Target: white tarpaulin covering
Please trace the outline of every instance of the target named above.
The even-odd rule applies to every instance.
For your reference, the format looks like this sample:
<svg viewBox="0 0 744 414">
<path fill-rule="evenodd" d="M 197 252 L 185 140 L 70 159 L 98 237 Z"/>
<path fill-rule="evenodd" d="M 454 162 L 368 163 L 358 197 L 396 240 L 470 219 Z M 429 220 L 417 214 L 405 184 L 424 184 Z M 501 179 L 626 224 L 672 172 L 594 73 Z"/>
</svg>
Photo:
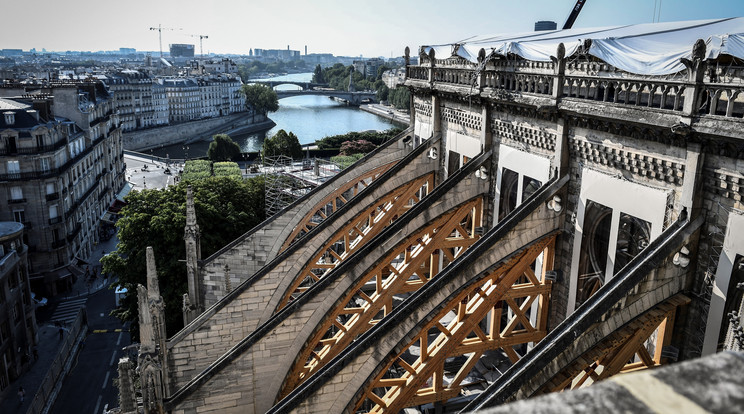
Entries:
<svg viewBox="0 0 744 414">
<path fill-rule="evenodd" d="M 587 39 L 592 41 L 588 53 L 624 71 L 647 75 L 661 75 L 675 73 L 685 69 L 679 58 L 691 58 L 693 46 L 698 38 L 706 41 L 708 58 L 715 60 L 721 53 L 744 59 L 744 18 L 736 18 L 645 24 L 598 28 L 576 28 L 565 30 L 531 32 L 507 35 L 478 36 L 448 45 L 424 46 L 424 52 L 434 49 L 438 59 L 456 55 L 475 63 L 480 49 L 485 49 L 487 55 L 502 55 L 514 54 L 533 61 L 550 61 L 550 56 L 555 56 L 558 45 L 562 42 L 566 49 L 566 56 L 574 55 Z"/>
</svg>

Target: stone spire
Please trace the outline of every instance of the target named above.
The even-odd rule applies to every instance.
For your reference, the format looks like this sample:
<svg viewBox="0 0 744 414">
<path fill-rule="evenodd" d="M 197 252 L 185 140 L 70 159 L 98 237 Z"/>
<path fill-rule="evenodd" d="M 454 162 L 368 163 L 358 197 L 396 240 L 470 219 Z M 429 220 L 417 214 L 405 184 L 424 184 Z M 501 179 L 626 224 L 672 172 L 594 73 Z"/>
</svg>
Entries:
<svg viewBox="0 0 744 414">
<path fill-rule="evenodd" d="M 184 231 L 184 236 L 186 252 L 186 262 L 188 289 L 188 300 L 184 300 L 184 323 L 188 325 L 203 309 L 203 302 L 200 291 L 201 283 L 201 279 L 198 264 L 201 255 L 200 244 L 200 231 L 196 219 L 196 214 L 192 188 L 188 185 L 186 197 L 186 223 Z"/>
<path fill-rule="evenodd" d="M 154 252 L 153 247 L 149 246 L 146 249 L 146 260 L 147 282 L 147 296 L 149 299 L 158 298 L 160 297 L 159 284 L 157 275 L 155 261 Z"/>
<path fill-rule="evenodd" d="M 138 360 L 138 368 L 141 374 L 141 381 L 146 413 L 162 412 L 161 408 L 163 398 L 168 396 L 168 376 L 166 363 L 167 359 L 165 316 L 164 312 L 165 308 L 164 302 L 160 294 L 153 247 L 147 246 L 146 251 L 147 288 L 138 283 L 137 288 L 139 311 L 140 345 Z"/>
</svg>

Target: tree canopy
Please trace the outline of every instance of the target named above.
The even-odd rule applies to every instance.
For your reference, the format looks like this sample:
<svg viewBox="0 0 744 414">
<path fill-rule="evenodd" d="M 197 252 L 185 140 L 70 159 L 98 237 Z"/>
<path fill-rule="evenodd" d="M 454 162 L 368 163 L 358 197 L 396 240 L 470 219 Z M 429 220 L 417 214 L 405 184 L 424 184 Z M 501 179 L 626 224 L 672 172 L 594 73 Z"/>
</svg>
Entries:
<svg viewBox="0 0 744 414">
<path fill-rule="evenodd" d="M 340 155 L 346 155 L 346 156 L 360 153 L 364 154 L 370 152 L 376 148 L 377 146 L 366 140 L 356 140 L 354 141 L 346 141 L 342 143 L 340 150 Z"/>
<path fill-rule="evenodd" d="M 244 94 L 246 98 L 246 105 L 253 107 L 255 111 L 264 115 L 268 113 L 277 111 L 279 107 L 277 94 L 273 89 L 267 86 L 258 84 L 245 84 L 241 86 L 240 92 Z"/>
<path fill-rule="evenodd" d="M 296 159 L 300 159 L 303 155 L 302 148 L 296 135 L 291 132 L 288 133 L 281 128 L 273 137 L 265 139 L 263 144 L 262 153 L 263 157 L 269 157 L 283 155 Z"/>
<path fill-rule="evenodd" d="M 403 130 L 399 128 L 393 128 L 383 131 L 378 131 L 351 132 L 344 134 L 326 137 L 316 141 L 319 149 L 340 149 L 343 143 L 347 141 L 354 141 L 363 140 L 368 141 L 377 146 L 378 146 L 399 134 Z"/>
<path fill-rule="evenodd" d="M 241 149 L 239 145 L 233 141 L 229 135 L 223 134 L 218 134 L 213 136 L 213 140 L 210 144 L 207 153 L 208 158 L 212 161 L 228 161 L 233 159 L 241 153 Z"/>
<path fill-rule="evenodd" d="M 325 83 L 325 79 L 323 75 L 323 71 L 321 65 L 319 64 L 315 67 L 312 79 L 312 81 L 316 83 Z"/>
<path fill-rule="evenodd" d="M 118 276 L 118 284 L 128 289 L 120 307 L 111 312 L 123 321 L 132 321 L 131 329 L 133 340 L 138 339 L 136 284 L 146 284 L 145 250 L 147 246 L 152 246 L 154 250 L 161 294 L 166 304 L 166 324 L 168 336 L 172 335 L 183 327 L 182 310 L 182 295 L 187 292 L 186 268 L 183 262 L 185 258 L 184 229 L 185 224 L 186 182 L 161 190 L 154 189 L 131 192 L 126 198 L 127 205 L 120 210 L 122 217 L 117 221 L 119 243 L 116 251 L 101 258 L 104 271 Z M 190 181 L 194 192 L 196 214 L 201 233 L 201 243 L 202 259 L 207 257 L 264 220 L 264 189 L 262 176 L 242 181 L 226 177 L 213 177 L 200 180 Z"/>
</svg>

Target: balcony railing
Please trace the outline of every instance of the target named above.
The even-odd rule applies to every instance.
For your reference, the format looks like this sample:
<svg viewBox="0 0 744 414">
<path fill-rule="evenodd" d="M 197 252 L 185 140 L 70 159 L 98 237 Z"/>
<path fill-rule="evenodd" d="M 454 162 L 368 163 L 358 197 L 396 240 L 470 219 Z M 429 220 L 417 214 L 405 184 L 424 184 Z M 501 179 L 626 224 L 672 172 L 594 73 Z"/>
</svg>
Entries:
<svg viewBox="0 0 744 414">
<path fill-rule="evenodd" d="M 25 203 L 27 200 L 25 198 L 22 198 L 18 199 L 10 199 L 8 200 L 8 204 L 16 204 Z"/>
<path fill-rule="evenodd" d="M 79 222 L 74 229 L 72 230 L 74 231 L 69 232 L 67 236 L 67 241 L 72 242 L 80 231 L 81 231 L 82 226 Z"/>
<path fill-rule="evenodd" d="M 49 178 L 58 176 L 64 172 L 70 167 L 93 151 L 96 145 L 102 141 L 104 137 L 102 136 L 91 143 L 91 145 L 64 164 L 62 167 L 54 168 L 44 171 L 36 171 L 22 172 L 6 173 L 0 174 L 0 180 L 7 181 L 14 181 Z"/>
<path fill-rule="evenodd" d="M 48 221 L 50 225 L 57 224 L 62 222 L 62 216 L 56 216 L 58 217 L 50 218 Z"/>
<path fill-rule="evenodd" d="M 60 198 L 60 196 L 58 192 L 56 192 L 52 193 L 46 194 L 46 199 L 47 201 L 51 201 L 56 200 Z"/>
<path fill-rule="evenodd" d="M 717 67 L 702 73 L 691 67 L 677 74 L 665 76 L 647 76 L 628 73 L 601 62 L 540 62 L 502 59 L 490 61 L 482 67 L 459 58 L 435 59 L 434 64 L 424 58 L 421 65 L 407 66 L 407 85 L 415 86 L 456 89 L 463 94 L 510 99 L 545 97 L 557 101 L 566 98 L 572 100 L 597 102 L 625 107 L 646 108 L 669 113 L 680 113 L 743 119 L 744 115 L 744 67 L 727 66 L 725 70 Z"/>
</svg>

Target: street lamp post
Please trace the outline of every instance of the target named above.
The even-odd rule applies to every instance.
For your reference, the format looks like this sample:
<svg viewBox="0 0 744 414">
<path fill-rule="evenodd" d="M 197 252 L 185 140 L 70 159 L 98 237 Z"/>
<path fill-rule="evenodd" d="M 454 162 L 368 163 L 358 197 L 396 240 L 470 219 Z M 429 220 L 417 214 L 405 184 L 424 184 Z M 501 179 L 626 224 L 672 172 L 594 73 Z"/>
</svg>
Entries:
<svg viewBox="0 0 744 414">
<path fill-rule="evenodd" d="M 183 146 L 182 147 L 183 151 L 184 149 L 185 154 L 184 159 L 187 160 L 188 158 L 188 154 L 189 146 L 187 145 Z"/>
</svg>

